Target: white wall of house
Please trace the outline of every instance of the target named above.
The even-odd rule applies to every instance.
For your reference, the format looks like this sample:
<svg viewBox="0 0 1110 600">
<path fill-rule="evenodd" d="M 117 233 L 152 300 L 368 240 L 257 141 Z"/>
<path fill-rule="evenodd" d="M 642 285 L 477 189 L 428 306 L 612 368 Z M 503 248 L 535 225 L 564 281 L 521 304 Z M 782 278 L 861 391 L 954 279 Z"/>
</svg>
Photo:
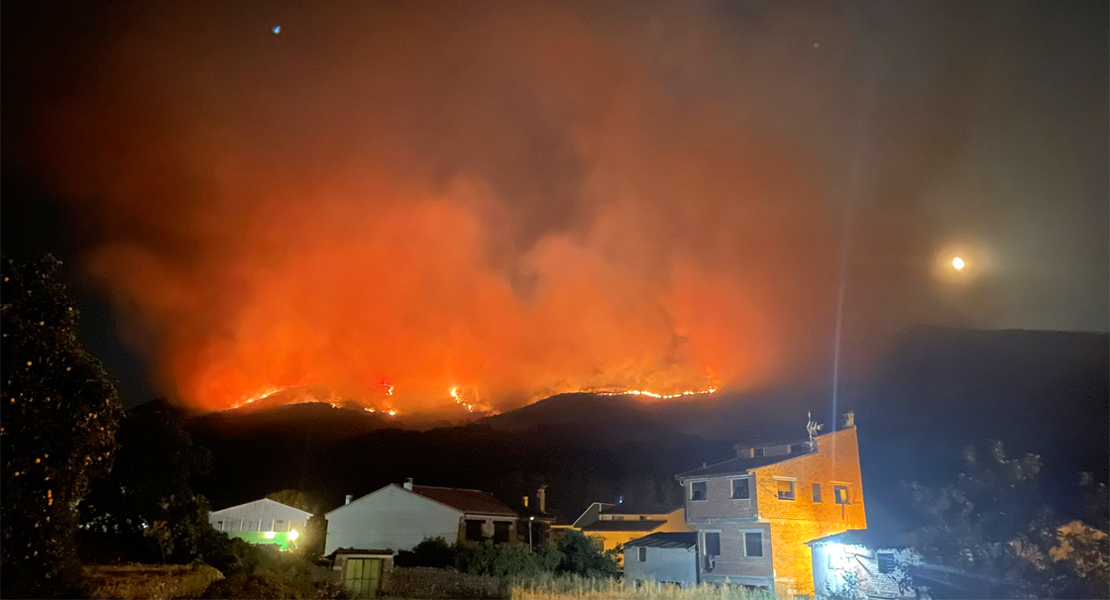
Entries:
<svg viewBox="0 0 1110 600">
<path fill-rule="evenodd" d="M 285 531 L 296 530 L 302 533 L 307 526 L 311 513 L 267 499 L 262 499 L 248 503 L 210 512 L 209 519 L 210 524 L 219 531 L 231 532 L 248 531 Z"/>
<path fill-rule="evenodd" d="M 639 561 L 639 547 L 630 547 L 626 546 L 624 550 L 624 577 L 629 580 L 667 582 L 681 583 L 683 587 L 696 585 L 697 577 L 697 555 L 696 548 L 668 548 L 646 547 L 646 561 Z"/>
<path fill-rule="evenodd" d="M 390 485 L 327 513 L 327 531 L 325 554 L 329 554 L 339 548 L 410 550 L 426 538 L 442 537 L 451 544 L 458 539 L 460 522 L 463 516 L 462 512 L 424 497 L 395 485 Z"/>
<path fill-rule="evenodd" d="M 896 561 L 903 564 L 912 564 L 917 558 L 911 551 L 887 549 L 873 549 L 860 545 L 831 542 L 818 542 L 811 545 L 815 594 L 817 598 L 828 597 L 831 593 L 844 591 L 847 582 L 854 578 L 859 597 L 869 599 L 897 599 L 917 597 L 912 590 L 900 591 L 898 583 L 902 576 L 900 571 L 888 574 L 880 573 L 878 554 L 882 553 L 893 555 Z"/>
</svg>

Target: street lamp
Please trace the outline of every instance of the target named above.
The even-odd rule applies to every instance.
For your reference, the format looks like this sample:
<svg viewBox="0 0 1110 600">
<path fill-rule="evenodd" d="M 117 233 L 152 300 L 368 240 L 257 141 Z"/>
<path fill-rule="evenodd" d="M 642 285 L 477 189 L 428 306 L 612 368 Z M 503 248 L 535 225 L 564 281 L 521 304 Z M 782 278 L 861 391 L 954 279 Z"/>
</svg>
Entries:
<svg viewBox="0 0 1110 600">
<path fill-rule="evenodd" d="M 529 544 L 530 552 L 533 551 L 532 534 L 532 523 L 534 520 L 534 515 L 529 517 Z"/>
</svg>

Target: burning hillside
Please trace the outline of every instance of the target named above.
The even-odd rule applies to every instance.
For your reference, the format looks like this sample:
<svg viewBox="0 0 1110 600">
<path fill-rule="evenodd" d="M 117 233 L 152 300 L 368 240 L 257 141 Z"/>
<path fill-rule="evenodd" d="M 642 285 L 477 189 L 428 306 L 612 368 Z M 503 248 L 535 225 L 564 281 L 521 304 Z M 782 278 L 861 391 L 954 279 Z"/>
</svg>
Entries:
<svg viewBox="0 0 1110 600">
<path fill-rule="evenodd" d="M 54 125 L 39 151 L 63 197 L 75 197 L 94 243 L 86 267 L 116 301 L 123 337 L 149 358 L 160 391 L 191 407 L 216 411 L 263 401 L 353 402 L 376 411 L 462 410 L 483 415 L 572 390 L 627 394 L 646 400 L 701 396 L 717 389 L 745 389 L 825 370 L 835 296 L 838 211 L 833 193 L 837 168 L 798 132 L 805 114 L 826 124 L 839 99 L 812 104 L 801 94 L 789 111 L 749 94 L 747 86 L 780 70 L 774 57 L 800 52 L 783 32 L 796 26 L 786 14 L 743 36 L 760 49 L 747 64 L 728 60 L 718 49 L 730 46 L 701 11 L 660 12 L 652 23 L 668 23 L 666 45 L 657 30 L 605 8 L 540 7 L 498 11 L 464 3 L 430 11 L 367 4 L 360 16 L 300 15 L 311 36 L 291 25 L 280 34 L 219 33 L 203 9 L 151 10 L 141 28 L 125 29 L 109 49 L 89 59 L 98 69 L 76 93 L 41 109 Z M 852 340 L 896 324 L 877 316 L 852 330 Z M 829 69 L 813 65 L 790 71 L 833 86 Z M 603 33 L 585 24 L 588 16 L 614 26 Z M 864 312 L 866 291 L 856 286 L 851 300 Z"/>
</svg>

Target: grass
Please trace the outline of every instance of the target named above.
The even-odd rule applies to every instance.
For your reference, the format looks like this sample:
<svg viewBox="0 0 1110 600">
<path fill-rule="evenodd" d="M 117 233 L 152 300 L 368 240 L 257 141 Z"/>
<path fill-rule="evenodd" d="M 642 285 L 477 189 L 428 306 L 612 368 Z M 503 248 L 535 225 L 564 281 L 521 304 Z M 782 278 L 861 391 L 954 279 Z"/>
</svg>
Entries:
<svg viewBox="0 0 1110 600">
<path fill-rule="evenodd" d="M 165 600 L 186 597 L 194 597 L 205 589 L 213 582 L 224 577 L 219 571 L 207 565 L 194 566 L 178 565 L 126 565 L 124 566 L 98 566 L 86 568 L 91 598 L 140 599 Z"/>
<path fill-rule="evenodd" d="M 637 585 L 633 582 L 609 578 L 587 578 L 571 575 L 553 577 L 544 577 L 513 583 L 511 590 L 511 600 L 535 600 L 544 599 L 567 600 L 613 600 L 617 599 L 638 600 L 775 600 L 769 591 L 754 589 L 739 585 L 718 585 L 704 584 L 684 588 L 674 585 L 660 585 L 648 582 Z"/>
</svg>

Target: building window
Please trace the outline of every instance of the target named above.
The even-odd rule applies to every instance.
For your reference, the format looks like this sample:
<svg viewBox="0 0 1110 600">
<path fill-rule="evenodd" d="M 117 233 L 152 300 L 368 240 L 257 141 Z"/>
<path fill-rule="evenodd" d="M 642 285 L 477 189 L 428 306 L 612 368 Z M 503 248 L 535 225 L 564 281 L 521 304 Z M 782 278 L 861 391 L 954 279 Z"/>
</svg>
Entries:
<svg viewBox="0 0 1110 600">
<path fill-rule="evenodd" d="M 721 554 L 720 545 L 720 532 L 707 532 L 704 534 L 705 550 L 705 556 L 718 556 Z"/>
<path fill-rule="evenodd" d="M 276 520 L 274 527 L 274 532 L 287 532 L 287 527 L 286 522 L 283 520 Z"/>
<path fill-rule="evenodd" d="M 643 546 L 637 548 L 637 558 L 638 562 L 647 562 L 647 547 L 641 547 Z"/>
<path fill-rule="evenodd" d="M 752 451 L 752 456 L 755 457 L 760 457 L 764 456 L 764 448 L 754 448 Z"/>
<path fill-rule="evenodd" d="M 613 520 L 624 520 L 624 516 L 622 515 L 614 515 L 610 517 Z"/>
<path fill-rule="evenodd" d="M 750 478 L 741 478 L 731 480 L 732 488 L 732 499 L 750 499 L 750 484 L 749 486 Z"/>
<path fill-rule="evenodd" d="M 646 520 L 649 518 L 645 515 L 640 515 L 639 518 L 639 520 Z"/>
<path fill-rule="evenodd" d="M 223 527 L 224 523 L 223 521 L 217 521 L 216 528 L 220 531 L 224 531 Z"/>
<path fill-rule="evenodd" d="M 762 532 L 744 532 L 745 552 L 745 556 L 750 557 L 763 557 Z"/>
<path fill-rule="evenodd" d="M 707 499 L 707 481 L 695 481 L 690 483 L 690 499 L 694 501 L 703 501 Z"/>
<path fill-rule="evenodd" d="M 834 485 L 834 495 L 835 503 L 843 505 L 849 504 L 848 490 L 848 486 L 844 485 Z"/>
<path fill-rule="evenodd" d="M 877 555 L 878 571 L 882 574 L 891 574 L 895 572 L 896 568 L 896 562 L 894 553 L 890 552 L 879 552 Z"/>
<path fill-rule="evenodd" d="M 812 497 L 814 503 L 822 503 L 822 491 L 820 483 L 812 483 Z"/>
<path fill-rule="evenodd" d="M 781 500 L 787 500 L 791 501 L 795 500 L 795 481 L 791 480 L 776 480 L 777 497 Z"/>
</svg>

